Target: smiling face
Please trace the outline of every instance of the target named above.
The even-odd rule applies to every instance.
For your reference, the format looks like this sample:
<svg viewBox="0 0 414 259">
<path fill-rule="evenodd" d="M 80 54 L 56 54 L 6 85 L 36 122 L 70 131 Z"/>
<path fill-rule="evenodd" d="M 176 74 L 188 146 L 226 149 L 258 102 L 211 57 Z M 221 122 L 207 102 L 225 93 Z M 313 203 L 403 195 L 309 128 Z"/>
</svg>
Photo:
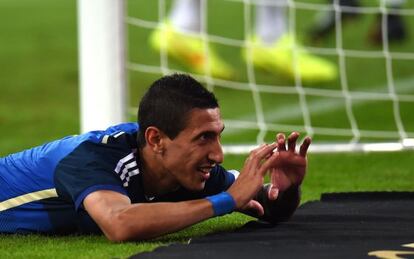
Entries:
<svg viewBox="0 0 414 259">
<path fill-rule="evenodd" d="M 162 159 L 163 166 L 167 173 L 176 180 L 178 184 L 189 190 L 197 191 L 203 189 L 207 180 L 210 176 L 210 172 L 213 167 L 223 161 L 223 154 L 220 141 L 221 133 L 224 129 L 224 125 L 221 119 L 219 108 L 205 109 L 194 108 L 189 113 L 185 128 L 172 140 L 166 137 Z"/>
</svg>

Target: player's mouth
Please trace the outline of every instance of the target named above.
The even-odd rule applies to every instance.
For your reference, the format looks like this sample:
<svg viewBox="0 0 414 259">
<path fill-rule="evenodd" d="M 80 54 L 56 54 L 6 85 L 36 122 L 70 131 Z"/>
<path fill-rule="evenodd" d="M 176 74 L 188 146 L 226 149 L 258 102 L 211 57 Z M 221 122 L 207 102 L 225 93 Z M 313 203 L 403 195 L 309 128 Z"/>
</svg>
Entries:
<svg viewBox="0 0 414 259">
<path fill-rule="evenodd" d="M 202 180 L 204 181 L 208 180 L 210 176 L 210 171 L 214 168 L 210 166 L 205 166 L 203 167 L 198 167 L 198 172 L 202 173 L 201 174 Z"/>
</svg>

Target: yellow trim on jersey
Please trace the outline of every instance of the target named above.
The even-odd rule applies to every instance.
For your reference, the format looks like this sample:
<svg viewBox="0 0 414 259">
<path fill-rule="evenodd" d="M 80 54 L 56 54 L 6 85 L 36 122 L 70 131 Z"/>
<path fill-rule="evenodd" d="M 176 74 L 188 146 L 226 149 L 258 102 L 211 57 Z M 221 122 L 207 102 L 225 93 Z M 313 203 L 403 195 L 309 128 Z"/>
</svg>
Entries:
<svg viewBox="0 0 414 259">
<path fill-rule="evenodd" d="M 54 188 L 48 189 L 34 192 L 26 194 L 9 199 L 2 202 L 0 202 L 0 212 L 5 210 L 19 206 L 28 203 L 48 198 L 57 197 L 58 197 L 55 187 Z"/>
</svg>

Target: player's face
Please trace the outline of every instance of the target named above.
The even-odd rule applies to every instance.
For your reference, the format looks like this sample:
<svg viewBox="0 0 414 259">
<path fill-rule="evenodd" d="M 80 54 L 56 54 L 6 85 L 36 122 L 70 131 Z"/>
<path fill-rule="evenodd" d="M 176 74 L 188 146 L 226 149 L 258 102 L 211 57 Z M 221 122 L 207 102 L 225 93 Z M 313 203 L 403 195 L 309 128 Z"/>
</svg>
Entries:
<svg viewBox="0 0 414 259">
<path fill-rule="evenodd" d="M 210 176 L 210 172 L 213 167 L 223 161 L 223 154 L 220 141 L 221 133 L 224 129 L 224 125 L 221 119 L 219 108 L 209 109 L 201 109 L 195 108 L 190 112 L 186 127 L 176 138 L 172 140 L 168 139 L 166 143 L 164 155 L 163 159 L 165 167 L 170 175 L 182 186 L 187 189 L 196 191 L 203 189 L 207 180 Z"/>
</svg>

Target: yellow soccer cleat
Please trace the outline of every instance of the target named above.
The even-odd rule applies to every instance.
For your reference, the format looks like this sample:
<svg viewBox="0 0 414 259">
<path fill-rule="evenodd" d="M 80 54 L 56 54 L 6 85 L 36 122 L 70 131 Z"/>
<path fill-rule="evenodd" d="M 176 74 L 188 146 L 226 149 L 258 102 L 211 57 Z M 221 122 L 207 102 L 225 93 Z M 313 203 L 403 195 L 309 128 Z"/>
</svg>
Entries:
<svg viewBox="0 0 414 259">
<path fill-rule="evenodd" d="M 208 74 L 209 68 L 211 76 L 216 78 L 229 79 L 233 77 L 234 72 L 230 65 L 220 58 L 214 49 L 209 45 L 206 53 L 202 39 L 199 35 L 181 32 L 177 31 L 170 23 L 163 23 L 160 27 L 153 31 L 150 37 L 150 43 L 153 48 L 158 51 L 165 50 L 168 54 L 168 55 L 189 68 L 193 72 L 200 74 Z"/>
<path fill-rule="evenodd" d="M 269 72 L 274 73 L 283 74 L 293 80 L 297 69 L 303 83 L 313 84 L 322 82 L 331 81 L 337 78 L 337 67 L 329 61 L 309 53 L 299 45 L 295 45 L 297 52 L 295 60 L 293 51 L 294 43 L 293 38 L 288 35 L 283 35 L 277 42 L 272 45 L 266 45 L 256 38 L 251 40 L 252 46 L 252 60 L 254 65 Z M 244 53 L 244 57 L 247 61 L 247 48 Z"/>
</svg>

